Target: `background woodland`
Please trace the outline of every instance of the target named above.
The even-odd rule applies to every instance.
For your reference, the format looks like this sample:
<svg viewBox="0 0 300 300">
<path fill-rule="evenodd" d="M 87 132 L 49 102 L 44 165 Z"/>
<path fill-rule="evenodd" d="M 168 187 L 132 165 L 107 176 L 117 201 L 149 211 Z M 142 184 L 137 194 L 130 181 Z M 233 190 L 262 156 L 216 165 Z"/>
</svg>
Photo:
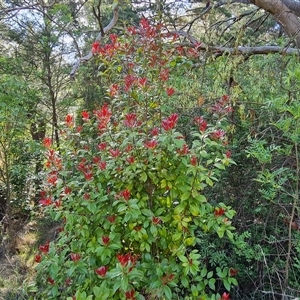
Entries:
<svg viewBox="0 0 300 300">
<path fill-rule="evenodd" d="M 295 299 L 300 296 L 300 258 L 299 211 L 300 75 L 299 58 L 300 36 L 300 2 L 296 0 L 271 0 L 101 1 L 0 1 L 0 185 L 1 259 L 4 265 L 13 266 L 13 281 L 7 281 L 7 270 L 0 271 L 0 299 L 287 299 Z M 146 213 L 137 201 L 136 214 L 124 217 L 135 234 L 138 226 L 147 228 L 147 237 L 161 235 L 165 227 L 184 232 L 198 215 L 203 216 L 203 223 L 197 221 L 190 229 L 194 240 L 184 241 L 186 248 L 159 273 L 156 286 L 147 287 L 147 283 L 131 284 L 139 276 L 151 276 L 146 271 L 147 254 L 171 256 L 166 248 L 153 249 L 150 242 L 139 248 L 139 255 L 117 261 L 117 267 L 137 267 L 137 274 L 127 270 L 130 283 L 111 286 L 106 281 L 107 290 L 86 287 L 79 277 L 63 292 L 50 275 L 57 274 L 59 283 L 66 279 L 58 275 L 66 257 L 71 257 L 70 268 L 73 262 L 83 263 L 82 255 L 74 256 L 79 251 L 64 234 L 58 234 L 65 212 L 83 212 L 74 203 L 80 198 L 74 186 L 83 187 L 90 170 L 81 164 L 87 156 L 102 151 L 94 128 L 112 123 L 102 139 L 108 143 L 113 135 L 114 151 L 124 146 L 129 139 L 136 141 L 141 164 L 152 164 L 153 169 L 133 169 L 119 176 L 115 169 L 109 169 L 109 179 L 93 174 L 91 190 L 101 183 L 106 189 L 111 188 L 117 201 L 135 196 L 153 193 L 158 201 L 164 201 L 162 196 L 179 183 L 172 176 L 163 172 L 151 173 L 154 168 L 161 170 L 150 151 L 158 146 L 147 142 L 158 141 L 162 146 L 162 160 L 171 169 L 176 163 L 171 153 L 191 155 L 191 160 L 178 159 L 178 170 L 187 175 L 183 181 L 195 175 L 193 167 L 200 165 L 196 172 L 203 172 L 198 188 L 207 201 L 200 204 L 189 200 L 185 223 L 180 227 L 171 222 L 168 216 L 180 215 L 184 209 L 157 209 Z M 61 158 L 63 171 L 78 170 L 78 166 L 72 165 L 75 151 L 82 152 L 80 174 L 64 180 L 62 186 L 51 185 L 51 169 Z M 84 235 L 76 237 L 76 222 L 70 218 L 65 221 L 71 236 L 86 245 L 92 238 Z M 98 266 L 95 276 L 117 280 L 118 274 Z M 119 237 L 104 235 L 110 220 L 99 234 L 101 248 Z M 133 162 L 115 152 L 108 152 L 101 157 L 108 162 L 116 157 L 125 164 Z M 29 232 L 35 238 L 24 249 L 19 244 Z M 55 261 L 58 267 L 42 282 L 44 272 Z M 55 240 L 59 248 L 65 242 L 69 248 L 54 256 Z M 174 196 L 186 202 L 188 190 L 183 189 Z M 61 210 L 58 201 L 63 190 L 67 205 Z M 158 139 L 149 139 L 156 123 L 159 128 Z M 108 205 L 87 207 L 89 212 L 101 211 Z M 186 237 L 174 231 L 171 249 L 177 240 Z M 153 222 L 136 222 L 140 212 Z M 86 265 L 76 265 L 72 273 L 80 272 Z M 118 212 L 121 216 L 126 209 L 118 202 Z M 77 136 L 77 125 L 83 128 L 82 138 Z M 176 277 L 176 272 L 184 274 L 187 282 Z M 116 242 L 107 254 L 114 252 L 120 245 Z M 151 176 L 161 178 L 154 193 L 155 180 Z M 134 251 L 134 242 L 122 246 Z M 113 123 L 125 119 L 124 124 L 117 127 Z M 65 187 L 74 187 L 69 197 Z M 86 222 L 89 230 L 97 225 Z M 48 209 L 54 202 L 58 210 Z M 128 174 L 128 186 L 122 185 Z M 184 270 L 185 264 L 196 267 Z M 211 166 L 200 169 L 202 163 Z M 95 246 L 95 253 L 103 251 Z M 47 258 L 41 263 L 43 252 Z M 45 196 L 45 182 L 48 190 Z"/>
</svg>

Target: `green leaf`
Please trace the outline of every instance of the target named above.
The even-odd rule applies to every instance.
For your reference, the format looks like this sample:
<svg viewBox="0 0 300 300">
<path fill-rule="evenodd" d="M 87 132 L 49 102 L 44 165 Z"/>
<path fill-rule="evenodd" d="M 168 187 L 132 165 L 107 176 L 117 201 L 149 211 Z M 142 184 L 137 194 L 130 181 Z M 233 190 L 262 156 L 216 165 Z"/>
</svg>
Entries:
<svg viewBox="0 0 300 300">
<path fill-rule="evenodd" d="M 144 251 L 147 250 L 145 251 L 150 252 L 150 245 L 146 242 L 142 242 L 140 245 L 140 251 Z"/>
<path fill-rule="evenodd" d="M 190 273 L 195 276 L 196 276 L 199 270 L 198 266 L 198 262 L 197 265 L 194 260 L 193 263 L 190 267 Z"/>
<path fill-rule="evenodd" d="M 215 290 L 215 285 L 216 279 L 214 278 L 210 278 L 208 282 L 208 284 L 210 288 L 210 289 Z"/>
<path fill-rule="evenodd" d="M 187 263 L 188 262 L 188 258 L 186 256 L 182 255 L 178 255 L 179 260 L 182 262 Z"/>
<path fill-rule="evenodd" d="M 123 276 L 122 279 L 120 288 L 121 287 L 125 292 L 128 288 L 128 277 L 127 276 Z"/>
<path fill-rule="evenodd" d="M 157 229 L 155 225 L 151 225 L 150 227 L 150 231 L 154 238 L 155 236 L 156 238 L 158 231 L 157 233 Z"/>
<path fill-rule="evenodd" d="M 67 273 L 70 278 L 74 272 L 76 268 L 76 265 L 74 264 L 72 265 L 71 265 L 70 269 L 69 267 L 68 273 Z"/>
<path fill-rule="evenodd" d="M 120 288 L 121 284 L 121 280 L 116 280 L 113 287 L 113 293 L 115 294 L 118 289 Z"/>
<path fill-rule="evenodd" d="M 120 204 L 118 207 L 118 212 L 122 212 L 127 210 L 127 208 L 128 208 L 126 204 Z"/>
<path fill-rule="evenodd" d="M 145 247 L 146 251 L 150 252 L 150 244 L 146 243 L 145 242 Z"/>
<path fill-rule="evenodd" d="M 176 206 L 174 210 L 174 215 L 180 215 L 185 209 L 187 205 L 187 203 L 185 202 L 183 203 L 182 203 Z"/>
<path fill-rule="evenodd" d="M 96 203 L 92 202 L 88 202 L 87 207 L 89 211 L 93 213 L 96 212 L 96 207 L 97 209 Z"/>
<path fill-rule="evenodd" d="M 219 163 L 215 163 L 214 166 L 219 169 L 221 170 L 225 170 L 225 166 L 223 164 Z"/>
<path fill-rule="evenodd" d="M 223 283 L 227 291 L 230 291 L 231 286 L 227 279 L 225 279 L 224 278 Z"/>
<path fill-rule="evenodd" d="M 220 237 L 218 238 L 223 238 L 225 232 L 225 228 L 223 227 L 218 227 L 217 232 L 218 236 Z"/>
<path fill-rule="evenodd" d="M 141 212 L 144 216 L 151 217 L 153 216 L 153 214 L 151 210 L 147 209 L 142 209 Z"/>
<path fill-rule="evenodd" d="M 182 236 L 182 233 L 180 232 L 176 232 L 176 233 L 172 235 L 172 241 L 174 242 L 180 240 Z"/>
<path fill-rule="evenodd" d="M 150 284 L 150 288 L 155 289 L 161 287 L 161 282 L 158 280 L 155 281 Z"/>
<path fill-rule="evenodd" d="M 206 182 L 209 186 L 213 186 L 213 181 L 208 177 L 207 176 L 205 180 Z"/>
<path fill-rule="evenodd" d="M 147 180 L 147 175 L 144 171 L 141 175 L 141 180 L 144 182 L 148 181 Z"/>
<path fill-rule="evenodd" d="M 198 286 L 192 285 L 191 288 L 192 295 L 195 297 L 197 297 L 199 293 L 197 287 Z"/>
<path fill-rule="evenodd" d="M 230 230 L 226 229 L 226 234 L 230 240 L 233 240 L 233 234 Z"/>
<path fill-rule="evenodd" d="M 54 262 L 53 262 L 50 267 L 50 272 L 51 278 L 55 278 L 57 276 L 59 269 L 58 264 Z"/>
<path fill-rule="evenodd" d="M 101 288 L 96 286 L 94 287 L 93 288 L 93 292 L 96 297 L 99 297 L 101 294 Z"/>
<path fill-rule="evenodd" d="M 218 267 L 216 268 L 217 276 L 221 278 L 223 277 L 223 275 L 222 271 L 220 267 Z"/>
<path fill-rule="evenodd" d="M 121 244 L 113 243 L 109 245 L 108 248 L 111 249 L 115 250 L 120 249 L 122 248 Z M 107 254 L 110 256 L 111 252 L 110 250 Z"/>
<path fill-rule="evenodd" d="M 113 10 L 118 6 L 119 2 L 118 0 L 114 0 L 113 3 L 112 8 Z"/>
<path fill-rule="evenodd" d="M 236 278 L 232 277 L 228 278 L 230 279 L 230 283 L 237 286 L 238 284 L 238 280 L 237 282 Z"/>
<path fill-rule="evenodd" d="M 209 156 L 207 152 L 204 150 L 202 150 L 201 149 L 200 154 L 203 158 L 207 158 Z"/>
<path fill-rule="evenodd" d="M 111 257 L 112 253 L 110 249 L 106 248 L 103 248 L 105 249 L 101 252 L 100 257 L 102 261 L 105 261 L 107 257 Z"/>
<path fill-rule="evenodd" d="M 109 278 L 110 277 L 111 278 L 115 278 L 122 275 L 122 270 L 118 269 L 114 269 L 112 270 L 108 273 Z"/>
<path fill-rule="evenodd" d="M 206 197 L 203 195 L 200 194 L 198 195 L 194 198 L 198 201 L 200 202 L 198 203 L 206 203 L 207 201 Z"/>
<path fill-rule="evenodd" d="M 144 255 L 145 261 L 152 262 L 152 257 L 149 253 L 145 253 Z"/>
<path fill-rule="evenodd" d="M 86 300 L 87 297 L 86 292 L 82 292 L 82 293 L 79 291 L 77 291 L 75 295 L 76 297 L 76 299 L 81 300 Z"/>
<path fill-rule="evenodd" d="M 202 268 L 201 273 L 201 277 L 204 278 L 205 277 L 207 273 L 207 269 L 206 268 Z"/>
<path fill-rule="evenodd" d="M 187 288 L 189 287 L 189 281 L 187 277 L 186 276 L 182 276 L 181 278 L 181 282 L 184 287 Z"/>
<path fill-rule="evenodd" d="M 142 271 L 135 268 L 128 274 L 129 279 L 132 281 L 136 279 L 138 279 L 143 278 L 144 274 Z"/>
<path fill-rule="evenodd" d="M 55 297 L 58 295 L 58 286 L 53 286 L 51 289 L 51 295 Z"/>
<path fill-rule="evenodd" d="M 190 237 L 186 239 L 185 240 L 185 245 L 189 246 L 194 245 L 195 241 L 195 237 Z"/>
<path fill-rule="evenodd" d="M 162 277 L 163 275 L 163 271 L 159 266 L 156 270 L 156 272 L 157 276 Z"/>
<path fill-rule="evenodd" d="M 165 285 L 163 289 L 163 290 L 166 300 L 171 300 L 172 298 L 172 292 L 169 286 Z"/>
<path fill-rule="evenodd" d="M 190 198 L 191 193 L 188 191 L 187 191 L 183 193 L 180 198 L 183 202 L 184 201 Z"/>
<path fill-rule="evenodd" d="M 189 208 L 192 215 L 194 216 L 198 216 L 200 212 L 199 206 L 193 203 L 191 203 Z"/>
</svg>

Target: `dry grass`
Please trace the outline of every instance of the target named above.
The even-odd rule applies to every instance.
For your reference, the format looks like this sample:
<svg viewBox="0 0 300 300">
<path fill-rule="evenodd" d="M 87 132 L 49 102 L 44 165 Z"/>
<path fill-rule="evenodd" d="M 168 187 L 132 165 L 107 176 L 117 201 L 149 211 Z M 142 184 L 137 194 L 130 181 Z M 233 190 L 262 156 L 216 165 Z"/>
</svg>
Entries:
<svg viewBox="0 0 300 300">
<path fill-rule="evenodd" d="M 57 226 L 60 225 L 42 216 L 36 216 L 35 221 L 29 222 L 25 220 L 14 220 L 5 234 L 1 236 L 1 227 L 0 230 L 0 300 L 27 300 L 31 299 L 24 290 L 25 287 L 30 289 L 30 282 L 32 283 L 35 276 L 34 266 L 35 266 L 34 258 L 39 245 L 44 244 L 46 241 L 54 239 L 57 233 Z"/>
<path fill-rule="evenodd" d="M 22 286 L 25 281 L 30 281 L 34 274 L 34 255 L 36 247 L 37 237 L 36 224 L 32 223 L 20 224 L 17 226 L 12 226 L 7 234 L 2 237 L 0 247 L 0 300 L 28 300 L 22 291 Z"/>
<path fill-rule="evenodd" d="M 15 293 L 20 287 L 25 279 L 28 273 L 27 266 L 16 256 L 10 258 L 6 256 L 0 259 L 0 299 L 14 299 L 7 295 Z"/>
</svg>

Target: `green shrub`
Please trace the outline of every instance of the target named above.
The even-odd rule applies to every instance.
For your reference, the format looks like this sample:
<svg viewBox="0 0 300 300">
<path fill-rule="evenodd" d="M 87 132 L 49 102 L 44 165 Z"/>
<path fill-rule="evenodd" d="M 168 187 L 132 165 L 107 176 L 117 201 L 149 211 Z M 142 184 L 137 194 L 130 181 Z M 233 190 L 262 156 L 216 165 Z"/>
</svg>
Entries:
<svg viewBox="0 0 300 300">
<path fill-rule="evenodd" d="M 233 239 L 231 220 L 235 212 L 223 203 L 212 204 L 205 196 L 205 190 L 212 188 L 221 173 L 231 162 L 230 153 L 226 147 L 226 131 L 209 123 L 201 116 L 191 120 L 193 141 L 189 146 L 183 135 L 175 129 L 181 116 L 172 112 L 171 100 L 176 94 L 174 87 L 169 85 L 172 69 L 184 66 L 173 62 L 184 62 L 184 55 L 164 46 L 163 39 L 177 40 L 177 35 L 164 34 L 161 25 L 153 26 L 143 18 L 139 27 L 128 29 L 131 34 L 121 40 L 116 36 L 111 36 L 111 43 L 104 46 L 93 44 L 93 51 L 99 58 L 99 64 L 104 64 L 110 102 L 91 112 L 84 111 L 80 114 L 84 125 L 76 128 L 74 116 L 70 114 L 66 116 L 61 149 L 57 151 L 51 147 L 51 139 L 45 139 L 47 173 L 45 177 L 45 188 L 40 202 L 55 220 L 62 220 L 63 224 L 58 240 L 39 246 L 37 283 L 39 290 L 35 299 L 179 299 L 228 299 L 227 290 L 237 283 L 231 268 L 225 264 L 212 270 L 208 269 L 196 246 L 202 241 L 198 238 L 199 231 L 210 237 Z"/>
</svg>

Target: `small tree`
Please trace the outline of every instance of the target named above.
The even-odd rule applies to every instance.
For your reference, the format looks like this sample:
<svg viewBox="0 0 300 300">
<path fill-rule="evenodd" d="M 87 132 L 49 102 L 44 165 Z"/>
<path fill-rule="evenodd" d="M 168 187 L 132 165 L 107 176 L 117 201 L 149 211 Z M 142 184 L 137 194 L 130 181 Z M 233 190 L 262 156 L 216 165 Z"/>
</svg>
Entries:
<svg viewBox="0 0 300 300">
<path fill-rule="evenodd" d="M 138 27 L 130 27 L 124 37 L 110 36 L 110 42 L 105 45 L 94 43 L 92 50 L 99 63 L 108 87 L 107 103 L 92 112 L 81 111 L 82 126 L 76 127 L 74 115 L 66 115 L 62 146 L 59 152 L 52 148 L 51 139 L 45 139 L 47 172 L 45 178 L 45 188 L 40 202 L 55 219 L 62 221 L 59 237 L 55 243 L 48 242 L 39 247 L 40 253 L 36 257 L 38 274 L 37 279 L 40 289 L 38 299 L 54 299 L 65 297 L 69 299 L 194 299 L 199 296 L 205 299 L 228 299 L 230 295 L 224 292 L 237 283 L 228 265 L 210 271 L 196 248 L 197 238 L 196 231 L 202 231 L 218 238 L 226 237 L 233 239 L 231 220 L 235 212 L 223 203 L 213 205 L 205 196 L 205 190 L 212 187 L 220 172 L 231 163 L 230 153 L 226 147 L 226 131 L 209 123 L 201 115 L 191 121 L 193 140 L 189 145 L 182 134 L 175 129 L 181 118 L 171 107 L 176 98 L 176 88 L 170 85 L 173 69 L 187 67 L 189 58 L 196 59 L 195 48 L 175 47 L 179 36 L 167 32 L 161 24 L 152 25 L 144 18 Z M 228 104 L 226 96 L 218 103 L 224 107 Z M 163 41 L 169 41 L 167 48 Z"/>
</svg>

